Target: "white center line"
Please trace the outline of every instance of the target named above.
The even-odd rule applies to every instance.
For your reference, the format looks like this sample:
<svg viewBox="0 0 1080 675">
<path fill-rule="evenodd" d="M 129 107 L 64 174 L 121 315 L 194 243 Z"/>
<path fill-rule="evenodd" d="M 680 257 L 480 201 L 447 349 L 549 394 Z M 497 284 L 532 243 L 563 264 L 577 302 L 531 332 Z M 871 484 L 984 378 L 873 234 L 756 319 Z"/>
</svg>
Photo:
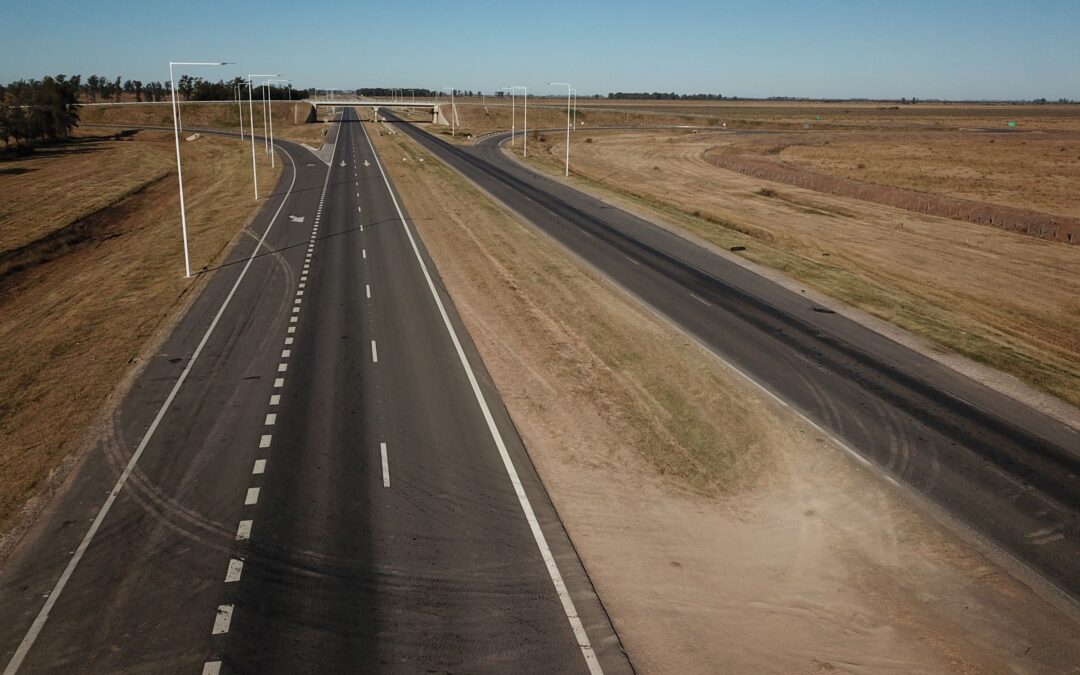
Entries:
<svg viewBox="0 0 1080 675">
<path fill-rule="evenodd" d="M 380 451 L 382 463 L 382 475 L 384 487 L 389 488 L 390 486 L 389 468 L 388 464 L 387 447 L 386 443 L 382 442 L 380 445 Z"/>
<path fill-rule="evenodd" d="M 366 296 L 369 300 L 371 297 L 371 293 L 370 286 L 369 284 L 365 284 Z"/>
<path fill-rule="evenodd" d="M 364 249 L 362 249 L 362 258 L 365 259 L 366 259 L 366 248 Z"/>
<path fill-rule="evenodd" d="M 260 492 L 260 487 L 253 487 L 248 489 L 246 494 L 245 501 L 245 505 L 252 505 L 257 504 Z"/>
<path fill-rule="evenodd" d="M 256 475 L 263 474 L 265 471 L 266 463 L 267 459 L 257 459 L 254 463 L 252 471 L 252 474 Z"/>
<path fill-rule="evenodd" d="M 246 541 L 250 539 L 253 520 L 241 520 L 238 526 L 236 537 L 236 541 Z"/>
<path fill-rule="evenodd" d="M 371 343 L 371 347 L 373 362 L 378 362 L 378 357 L 376 341 L 372 339 Z"/>
<path fill-rule="evenodd" d="M 225 583 L 233 583 L 237 581 L 241 578 L 243 567 L 243 560 L 232 558 L 229 563 L 225 580 Z"/>
<path fill-rule="evenodd" d="M 233 605 L 220 605 L 217 610 L 217 614 L 215 618 L 212 634 L 217 635 L 229 632 L 233 610 Z"/>
</svg>

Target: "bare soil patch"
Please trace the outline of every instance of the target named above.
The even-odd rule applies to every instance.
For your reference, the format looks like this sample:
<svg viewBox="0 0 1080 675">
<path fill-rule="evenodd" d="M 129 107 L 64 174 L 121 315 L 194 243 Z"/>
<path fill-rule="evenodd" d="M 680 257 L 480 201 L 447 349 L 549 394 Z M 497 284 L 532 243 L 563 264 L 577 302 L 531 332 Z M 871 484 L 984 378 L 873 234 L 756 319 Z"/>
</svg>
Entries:
<svg viewBox="0 0 1080 675">
<path fill-rule="evenodd" d="M 857 465 L 827 440 L 734 374 L 723 363 L 493 202 L 402 135 L 371 135 L 383 156 L 414 159 L 386 165 L 510 411 L 554 503 L 637 669 L 650 672 L 1062 672 L 1080 665 L 1079 626 L 981 554 L 915 508 L 893 488 Z"/>
<path fill-rule="evenodd" d="M 120 140 L 80 139 L 17 162 L 31 173 L 0 173 L 0 364 L 0 500 L 0 545 L 12 541 L 26 522 L 16 523 L 16 516 L 30 499 L 44 499 L 63 477 L 70 456 L 79 451 L 125 374 L 136 368 L 158 334 L 173 318 L 198 279 L 184 279 L 172 133 L 147 131 Z M 182 146 L 193 272 L 207 268 L 220 259 L 259 206 L 251 197 L 251 160 L 237 141 L 208 136 Z M 259 153 L 260 190 L 267 195 L 282 169 L 271 170 L 268 159 Z"/>
</svg>

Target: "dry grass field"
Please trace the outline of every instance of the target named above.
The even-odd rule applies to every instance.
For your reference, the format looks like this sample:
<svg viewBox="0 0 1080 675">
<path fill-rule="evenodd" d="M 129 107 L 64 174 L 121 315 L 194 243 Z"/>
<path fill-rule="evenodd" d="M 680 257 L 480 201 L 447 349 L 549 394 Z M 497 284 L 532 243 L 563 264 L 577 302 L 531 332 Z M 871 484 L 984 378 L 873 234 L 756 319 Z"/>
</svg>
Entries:
<svg viewBox="0 0 1080 675">
<path fill-rule="evenodd" d="M 746 246 L 743 256 L 921 336 L 945 348 L 1015 376 L 1076 406 L 1080 399 L 1080 247 L 1010 233 L 994 227 L 929 216 L 769 182 L 718 168 L 704 159 L 706 150 L 734 140 L 724 133 L 648 132 L 603 132 L 591 137 L 586 130 L 576 134 L 571 163 L 574 180 L 639 210 L 691 232 L 721 247 Z M 562 175 L 562 135 L 548 133 L 545 142 L 531 144 L 530 161 L 551 173 Z M 1027 179 L 1022 177 L 987 183 L 980 193 L 1000 195 L 1009 189 L 1024 191 Z M 1028 203 L 1064 205 L 1070 198 L 1063 189 L 1050 196 L 1029 195 Z M 976 169 L 992 166 L 993 157 L 975 163 L 975 150 L 964 150 Z M 988 139 L 973 137 L 973 143 L 986 144 Z"/>
<path fill-rule="evenodd" d="M 727 155 L 765 158 L 855 180 L 1074 217 L 1080 216 L 1080 192 L 1075 188 L 1080 182 L 1080 132 L 1036 133 L 995 133 L 822 132 L 769 135 L 733 136 L 715 143 L 711 151 Z"/>
<path fill-rule="evenodd" d="M 85 125 L 95 124 L 172 127 L 173 123 L 171 106 L 168 102 L 150 104 L 93 106 L 79 108 L 80 120 Z M 316 123 L 305 123 L 311 107 L 308 103 L 272 102 L 275 137 L 316 145 L 322 142 L 326 126 Z M 190 128 L 197 127 L 216 128 L 240 131 L 240 114 L 236 104 L 181 103 L 181 113 L 184 126 Z M 256 134 L 262 136 L 264 126 L 263 109 L 256 100 L 250 110 L 254 115 Z M 242 105 L 244 130 L 248 131 L 250 123 L 249 109 L 246 101 Z"/>
<path fill-rule="evenodd" d="M 5 366 L 0 372 L 0 549 L 18 511 L 32 498 L 44 498 L 70 465 L 70 460 L 124 378 L 184 304 L 197 280 L 184 279 L 172 133 L 142 130 L 117 141 L 86 128 L 71 142 L 42 149 L 30 157 L 0 162 L 0 362 Z M 250 157 L 235 140 L 206 136 L 182 146 L 193 271 L 203 269 L 217 262 L 261 203 L 252 200 Z M 268 160 L 259 152 L 260 189 L 265 195 L 275 184 L 278 173 L 271 170 Z"/>
<path fill-rule="evenodd" d="M 1075 623 L 917 509 L 787 410 L 778 407 L 717 359 L 535 230 L 498 206 L 403 135 L 370 134 L 383 157 L 411 157 L 386 166 L 524 440 L 533 461 L 636 667 L 642 672 L 1003 672 L 1054 672 L 1079 659 Z"/>
</svg>

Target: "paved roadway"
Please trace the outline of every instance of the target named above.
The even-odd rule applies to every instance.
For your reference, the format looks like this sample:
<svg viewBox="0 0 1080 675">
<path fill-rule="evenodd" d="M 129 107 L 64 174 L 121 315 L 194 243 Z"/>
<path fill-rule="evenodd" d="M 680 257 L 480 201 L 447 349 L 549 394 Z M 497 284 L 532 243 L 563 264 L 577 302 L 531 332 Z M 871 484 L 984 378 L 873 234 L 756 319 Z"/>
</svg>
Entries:
<svg viewBox="0 0 1080 675">
<path fill-rule="evenodd" d="M 286 167 L 280 184 L 227 262 L 217 271 L 117 411 L 102 442 L 82 463 L 0 574 L 0 663 L 8 672 L 298 673 L 387 672 L 629 672 L 631 668 L 511 422 L 416 233 L 403 220 L 363 128 L 347 110 L 330 167 L 296 144 L 278 142 Z"/>
<path fill-rule="evenodd" d="M 690 333 L 769 391 L 847 444 L 860 456 L 883 467 L 891 480 L 900 480 L 1030 570 L 1035 571 L 1074 603 L 1080 596 L 1080 433 L 854 322 L 810 303 L 807 299 L 666 230 L 521 165 L 499 149 L 509 134 L 491 136 L 470 147 L 452 145 L 404 122 L 399 128 L 489 193 L 631 293 Z"/>
</svg>

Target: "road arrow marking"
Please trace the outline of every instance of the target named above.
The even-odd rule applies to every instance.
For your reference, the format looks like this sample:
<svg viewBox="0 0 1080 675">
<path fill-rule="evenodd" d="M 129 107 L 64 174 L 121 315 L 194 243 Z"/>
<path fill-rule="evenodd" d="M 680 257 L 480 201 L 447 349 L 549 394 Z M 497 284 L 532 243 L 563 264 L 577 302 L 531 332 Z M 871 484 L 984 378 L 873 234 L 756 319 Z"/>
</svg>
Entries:
<svg viewBox="0 0 1080 675">
<path fill-rule="evenodd" d="M 290 215 L 289 218 L 291 222 L 299 223 L 303 223 L 305 219 L 305 216 L 300 216 Z"/>
<path fill-rule="evenodd" d="M 343 159 L 340 163 L 341 168 L 346 166 L 346 163 Z"/>
<path fill-rule="evenodd" d="M 370 165 L 369 161 L 365 160 L 363 164 L 366 167 L 370 166 Z"/>
</svg>

